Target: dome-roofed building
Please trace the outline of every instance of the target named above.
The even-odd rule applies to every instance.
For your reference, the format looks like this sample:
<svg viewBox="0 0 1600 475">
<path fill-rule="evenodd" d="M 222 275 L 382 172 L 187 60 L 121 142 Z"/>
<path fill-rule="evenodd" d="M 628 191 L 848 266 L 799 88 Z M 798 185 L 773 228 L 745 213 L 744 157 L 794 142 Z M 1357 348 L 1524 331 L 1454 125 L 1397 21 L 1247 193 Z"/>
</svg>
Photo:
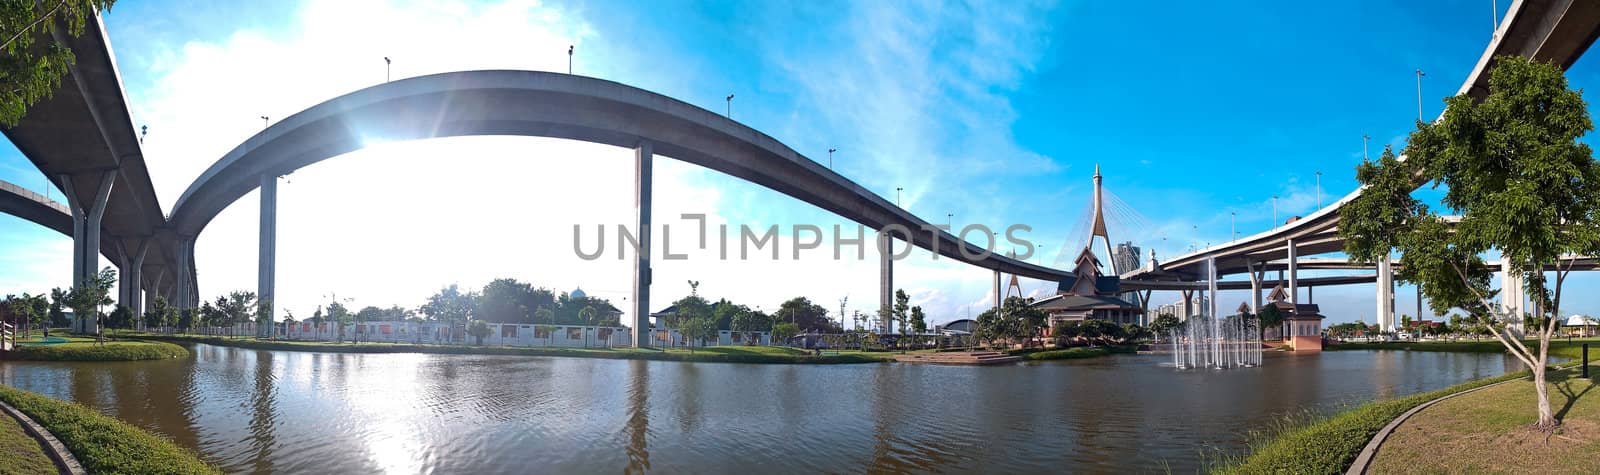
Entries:
<svg viewBox="0 0 1600 475">
<path fill-rule="evenodd" d="M 586 294 L 580 287 L 570 292 L 569 297 L 573 299 L 587 298 Z"/>
</svg>

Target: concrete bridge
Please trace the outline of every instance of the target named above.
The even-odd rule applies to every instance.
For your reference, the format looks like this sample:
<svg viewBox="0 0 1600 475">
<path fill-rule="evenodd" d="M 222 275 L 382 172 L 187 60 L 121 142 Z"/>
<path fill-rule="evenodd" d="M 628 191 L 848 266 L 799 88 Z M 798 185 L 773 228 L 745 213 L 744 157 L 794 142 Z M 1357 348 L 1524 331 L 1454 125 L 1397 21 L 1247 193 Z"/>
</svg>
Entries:
<svg viewBox="0 0 1600 475">
<path fill-rule="evenodd" d="M 198 304 L 193 241 L 217 213 L 253 189 L 262 189 L 259 295 L 269 302 L 275 294 L 276 177 L 313 163 L 361 148 L 366 137 L 400 140 L 476 135 L 515 135 L 560 138 L 606 144 L 635 150 L 637 230 L 651 228 L 652 166 L 657 154 L 696 164 L 757 183 L 875 229 L 908 229 L 907 243 L 995 272 L 997 302 L 1000 272 L 1055 282 L 1069 273 L 990 253 L 948 232 L 924 232 L 930 224 L 764 134 L 728 118 L 678 100 L 614 82 L 566 74 L 526 71 L 467 71 L 412 78 L 371 87 L 320 103 L 267 128 L 226 154 L 192 183 L 166 218 L 155 197 L 102 23 L 96 18 L 80 38 L 58 38 L 79 56 L 57 95 L 36 105 L 20 125 L 2 131 L 51 181 L 66 192 L 74 242 L 74 281 L 99 268 L 97 249 L 105 249 L 123 271 L 121 303 L 140 309 L 144 291 L 166 295 L 184 309 Z M 1154 289 L 1196 281 L 1203 267 L 1259 275 L 1256 266 L 1284 260 L 1290 288 L 1298 287 L 1299 256 L 1339 251 L 1336 212 L 1360 190 L 1299 221 L 1227 244 L 1205 249 L 1123 275 L 1130 288 Z M 1600 4 L 1568 0 L 1521 0 L 1513 3 L 1503 24 L 1460 91 L 1480 96 L 1486 92 L 1486 72 L 1496 54 L 1520 54 L 1570 67 L 1600 32 Z M 636 332 L 643 330 L 649 310 L 650 259 L 643 253 L 636 259 L 633 310 Z M 881 254 L 880 305 L 889 305 L 893 288 L 891 259 Z M 1381 302 L 1384 287 L 1393 288 L 1388 263 L 1377 264 Z M 46 215 L 17 200 L 19 213 Z"/>
<path fill-rule="evenodd" d="M 1248 273 L 1255 297 L 1255 307 L 1259 307 L 1261 274 L 1270 263 L 1277 262 L 1285 269 L 1291 301 L 1298 300 L 1298 289 L 1303 286 L 1297 275 L 1302 256 L 1342 252 L 1344 243 L 1338 234 L 1339 211 L 1363 192 L 1359 189 L 1295 222 L 1280 225 L 1271 230 L 1184 254 L 1122 274 L 1124 286 L 1136 289 L 1161 287 L 1156 282 L 1195 282 L 1233 274 Z M 1458 92 L 1480 98 L 1488 94 L 1488 73 L 1498 55 L 1518 55 L 1554 63 L 1567 69 L 1582 56 L 1600 34 L 1600 2 L 1573 0 L 1519 0 L 1512 3 L 1503 22 Z M 1392 263 L 1386 259 L 1371 265 L 1377 271 L 1373 279 L 1378 283 L 1377 314 L 1380 327 L 1387 332 L 1395 329 Z M 1501 294 L 1507 310 L 1521 314 L 1523 297 L 1515 274 L 1502 272 L 1502 277 L 1512 284 Z M 1218 308 L 1210 308 L 1209 313 L 1216 314 Z"/>
</svg>

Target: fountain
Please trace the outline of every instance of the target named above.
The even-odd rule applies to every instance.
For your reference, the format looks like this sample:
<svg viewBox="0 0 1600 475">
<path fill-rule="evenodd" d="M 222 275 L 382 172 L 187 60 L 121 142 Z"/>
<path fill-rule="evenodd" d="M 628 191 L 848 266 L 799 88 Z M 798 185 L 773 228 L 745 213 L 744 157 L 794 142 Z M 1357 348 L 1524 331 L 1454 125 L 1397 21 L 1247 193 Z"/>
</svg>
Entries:
<svg viewBox="0 0 1600 475">
<path fill-rule="evenodd" d="M 1262 343 L 1256 319 L 1238 315 L 1223 317 L 1218 316 L 1216 300 L 1217 286 L 1214 260 L 1208 259 L 1206 263 L 1210 296 L 1202 313 L 1188 318 L 1183 324 L 1169 332 L 1171 343 L 1174 366 L 1180 369 L 1205 368 L 1215 368 L 1220 369 L 1259 366 L 1262 362 Z"/>
</svg>

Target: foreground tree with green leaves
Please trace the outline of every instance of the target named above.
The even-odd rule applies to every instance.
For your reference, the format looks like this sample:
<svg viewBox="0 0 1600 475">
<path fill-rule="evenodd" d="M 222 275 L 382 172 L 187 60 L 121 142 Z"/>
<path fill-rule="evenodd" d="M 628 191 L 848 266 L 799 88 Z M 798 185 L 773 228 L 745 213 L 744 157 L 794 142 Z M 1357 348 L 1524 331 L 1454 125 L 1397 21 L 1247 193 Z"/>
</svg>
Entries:
<svg viewBox="0 0 1600 475">
<path fill-rule="evenodd" d="M 1366 190 L 1341 210 L 1339 231 L 1346 242 L 1345 252 L 1353 259 L 1372 263 L 1398 249 L 1405 263 L 1396 277 L 1419 285 L 1438 314 L 1457 307 L 1488 315 L 1492 334 L 1534 374 L 1539 429 L 1550 430 L 1560 423 L 1553 415 L 1544 379 L 1550 343 L 1559 319 L 1562 286 L 1571 268 L 1558 265 L 1562 256 L 1596 255 L 1600 241 L 1600 171 L 1589 147 L 1577 140 L 1594 128 L 1580 93 L 1570 89 L 1561 70 L 1553 65 L 1510 56 L 1498 58 L 1490 77 L 1490 93 L 1480 103 L 1465 95 L 1449 98 L 1443 119 L 1435 123 L 1419 123 L 1407 142 L 1404 161 L 1387 148 L 1377 161 L 1360 164 L 1356 174 Z M 1480 254 L 1497 249 L 1506 271 L 1522 277 L 1526 291 L 1539 310 L 1534 328 L 1524 328 L 1522 315 L 1509 315 L 1490 300 L 1496 295 Z M 1421 182 L 1447 188 L 1441 202 L 1451 213 L 1463 215 L 1455 224 L 1411 195 Z M 1537 348 L 1529 348 L 1523 341 L 1530 331 L 1538 340 Z M 1548 280 L 1546 266 L 1554 266 L 1555 281 Z"/>
<path fill-rule="evenodd" d="M 65 33 L 73 37 L 82 35 L 85 27 L 98 11 L 110 8 L 115 0 L 56 0 L 34 1 L 8 0 L 0 3 L 0 34 L 4 35 L 4 43 L 0 47 L 0 113 L 0 123 L 8 127 L 16 125 L 36 102 L 50 97 L 60 86 L 61 81 L 77 58 L 71 50 L 51 39 L 60 26 L 65 26 Z"/>
</svg>

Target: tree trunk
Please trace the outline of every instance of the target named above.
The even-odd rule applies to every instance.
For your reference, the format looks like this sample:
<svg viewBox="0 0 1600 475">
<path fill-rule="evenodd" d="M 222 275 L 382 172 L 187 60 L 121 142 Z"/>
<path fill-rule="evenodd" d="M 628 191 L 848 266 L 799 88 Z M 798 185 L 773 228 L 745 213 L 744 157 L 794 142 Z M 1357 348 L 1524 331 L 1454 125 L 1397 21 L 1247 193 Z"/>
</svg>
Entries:
<svg viewBox="0 0 1600 475">
<path fill-rule="evenodd" d="M 1554 417 L 1549 400 L 1548 389 L 1546 385 L 1545 369 L 1546 363 L 1541 360 L 1538 364 L 1533 375 L 1536 393 L 1538 416 L 1536 427 L 1543 430 L 1550 430 L 1555 428 L 1559 423 Z"/>
</svg>

